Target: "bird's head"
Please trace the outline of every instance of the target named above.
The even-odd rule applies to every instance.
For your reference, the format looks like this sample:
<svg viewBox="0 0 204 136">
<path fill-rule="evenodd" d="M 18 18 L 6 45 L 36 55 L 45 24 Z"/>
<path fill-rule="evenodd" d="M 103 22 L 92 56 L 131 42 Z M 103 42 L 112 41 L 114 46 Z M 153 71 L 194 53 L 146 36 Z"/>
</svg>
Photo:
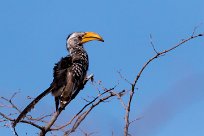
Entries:
<svg viewBox="0 0 204 136">
<path fill-rule="evenodd" d="M 67 37 L 67 49 L 73 48 L 77 46 L 83 46 L 84 43 L 91 41 L 96 40 L 104 42 L 103 38 L 98 34 L 93 32 L 75 32 L 71 34 Z"/>
</svg>

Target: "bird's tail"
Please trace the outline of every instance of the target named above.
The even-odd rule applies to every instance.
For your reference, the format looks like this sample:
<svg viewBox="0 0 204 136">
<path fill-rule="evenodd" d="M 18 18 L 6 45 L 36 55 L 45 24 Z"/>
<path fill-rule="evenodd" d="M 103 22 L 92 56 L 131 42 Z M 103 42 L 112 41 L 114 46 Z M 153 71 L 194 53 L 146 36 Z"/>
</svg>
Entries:
<svg viewBox="0 0 204 136">
<path fill-rule="evenodd" d="M 18 119 L 14 120 L 13 124 L 12 124 L 14 128 L 19 121 L 20 123 L 20 119 L 21 120 L 25 117 L 27 113 L 31 111 L 38 102 L 45 96 L 52 91 L 53 87 L 51 86 L 39 95 L 25 108 L 20 114 L 17 118 Z"/>
</svg>

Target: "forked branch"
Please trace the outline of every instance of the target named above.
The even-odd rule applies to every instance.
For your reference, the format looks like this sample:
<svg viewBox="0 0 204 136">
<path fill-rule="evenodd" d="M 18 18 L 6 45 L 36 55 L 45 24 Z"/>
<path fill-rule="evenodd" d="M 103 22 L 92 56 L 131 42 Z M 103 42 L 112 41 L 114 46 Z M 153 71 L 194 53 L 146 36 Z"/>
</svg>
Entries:
<svg viewBox="0 0 204 136">
<path fill-rule="evenodd" d="M 124 132 L 124 136 L 128 136 L 130 121 L 129 119 L 132 101 L 133 97 L 135 93 L 135 89 L 139 79 L 144 71 L 151 62 L 155 60 L 161 56 L 167 54 L 165 53 L 169 53 L 169 52 L 174 50 L 180 46 L 190 41 L 199 37 L 203 37 L 204 35 L 204 33 L 200 34 L 194 35 L 195 32 L 193 32 L 193 35 L 188 38 L 183 40 L 177 44 L 170 48 L 162 51 L 160 52 L 156 51 L 154 45 L 152 41 L 152 36 L 150 36 L 151 40 L 151 44 L 156 54 L 145 63 L 140 70 L 134 80 L 132 84 L 131 85 L 131 90 L 129 94 L 129 98 L 126 110 L 125 117 L 125 123 Z"/>
</svg>

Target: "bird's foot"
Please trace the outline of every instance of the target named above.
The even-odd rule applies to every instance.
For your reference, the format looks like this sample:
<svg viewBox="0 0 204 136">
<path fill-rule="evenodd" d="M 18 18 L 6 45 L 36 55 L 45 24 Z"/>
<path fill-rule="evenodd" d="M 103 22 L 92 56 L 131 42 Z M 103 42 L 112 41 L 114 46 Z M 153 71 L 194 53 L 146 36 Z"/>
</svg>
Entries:
<svg viewBox="0 0 204 136">
<path fill-rule="evenodd" d="M 94 79 L 94 74 L 93 73 L 91 74 L 85 78 L 87 79 L 85 80 L 89 80 L 93 81 Z"/>
<path fill-rule="evenodd" d="M 84 82 L 86 83 L 87 81 L 91 80 L 93 83 L 94 78 L 94 74 L 90 74 L 90 75 L 86 77 Z"/>
</svg>

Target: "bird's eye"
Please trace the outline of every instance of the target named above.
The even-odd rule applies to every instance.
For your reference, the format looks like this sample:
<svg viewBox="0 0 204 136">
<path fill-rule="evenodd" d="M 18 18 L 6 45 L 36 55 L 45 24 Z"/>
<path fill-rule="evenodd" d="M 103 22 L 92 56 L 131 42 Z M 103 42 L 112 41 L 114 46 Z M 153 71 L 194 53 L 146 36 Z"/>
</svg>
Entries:
<svg viewBox="0 0 204 136">
<path fill-rule="evenodd" d="M 78 38 L 81 42 L 82 38 L 80 35 Z"/>
</svg>

